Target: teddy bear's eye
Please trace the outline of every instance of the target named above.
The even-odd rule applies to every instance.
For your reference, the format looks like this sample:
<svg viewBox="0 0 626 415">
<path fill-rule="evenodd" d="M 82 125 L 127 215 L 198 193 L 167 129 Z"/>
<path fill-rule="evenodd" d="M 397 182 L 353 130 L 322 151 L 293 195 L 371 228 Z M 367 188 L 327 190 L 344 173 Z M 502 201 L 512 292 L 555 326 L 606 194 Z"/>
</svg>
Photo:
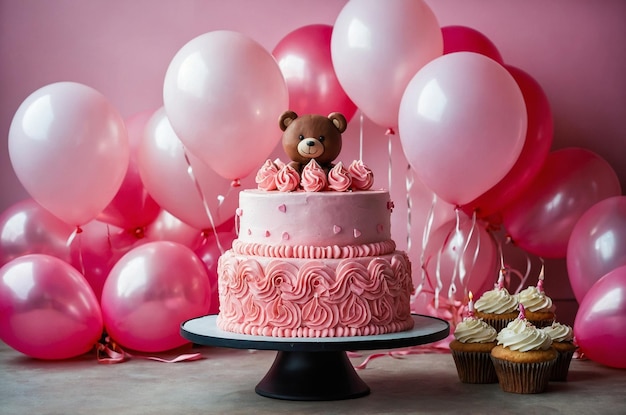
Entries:
<svg viewBox="0 0 626 415">
<path fill-rule="evenodd" d="M 299 134 L 299 140 L 303 140 L 304 138 L 305 137 L 301 134 L 300 136 Z"/>
<path fill-rule="evenodd" d="M 324 142 L 325 138 L 324 136 L 319 136 L 318 140 L 320 141 L 318 142 Z"/>
</svg>

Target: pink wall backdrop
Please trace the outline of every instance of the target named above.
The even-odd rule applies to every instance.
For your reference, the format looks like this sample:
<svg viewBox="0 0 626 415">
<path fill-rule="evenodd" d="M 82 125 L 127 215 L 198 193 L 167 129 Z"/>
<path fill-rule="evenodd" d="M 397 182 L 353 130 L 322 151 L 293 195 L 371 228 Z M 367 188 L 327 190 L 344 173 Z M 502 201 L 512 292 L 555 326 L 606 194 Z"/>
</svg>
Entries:
<svg viewBox="0 0 626 415">
<path fill-rule="evenodd" d="M 150 0 L 107 0 L 77 1 L 1 0 L 0 6 L 0 211 L 28 196 L 18 181 L 11 167 L 6 143 L 11 119 L 21 103 L 30 93 L 47 84 L 60 81 L 76 81 L 93 87 L 103 93 L 125 117 L 161 107 L 163 79 L 170 60 L 185 43 L 202 33 L 222 29 L 238 31 L 253 38 L 270 51 L 287 33 L 301 26 L 318 23 L 332 24 L 347 0 L 237 0 L 233 1 L 213 0 L 154 1 Z M 463 25 L 475 28 L 489 37 L 499 49 L 505 62 L 529 73 L 542 85 L 551 103 L 555 124 L 553 149 L 574 146 L 590 149 L 608 161 L 619 175 L 622 188 L 626 187 L 626 2 L 622 0 L 427 0 L 442 25 Z M 557 302 L 560 320 L 572 323 L 576 304 L 569 285 L 564 260 L 547 261 L 546 288 Z M 377 185 L 387 186 L 387 142 L 383 129 L 366 119 L 363 124 L 364 160 L 378 172 Z M 392 195 L 399 206 L 394 212 L 395 238 L 406 246 L 406 213 L 404 183 L 407 164 L 397 140 L 392 149 Z M 355 116 L 346 135 L 345 159 L 358 158 L 359 117 Z M 417 201 L 413 220 L 417 227 L 431 201 Z"/>
</svg>

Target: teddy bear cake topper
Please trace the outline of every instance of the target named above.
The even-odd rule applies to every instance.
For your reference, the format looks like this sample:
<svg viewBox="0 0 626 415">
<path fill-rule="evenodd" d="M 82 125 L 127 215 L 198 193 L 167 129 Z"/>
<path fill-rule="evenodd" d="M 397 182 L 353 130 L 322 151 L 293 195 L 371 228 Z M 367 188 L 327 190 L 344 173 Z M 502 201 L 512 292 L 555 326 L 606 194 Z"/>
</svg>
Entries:
<svg viewBox="0 0 626 415">
<path fill-rule="evenodd" d="M 342 162 L 334 164 L 341 151 L 342 145 L 342 134 L 347 128 L 346 118 L 340 112 L 334 112 L 326 116 L 315 114 L 307 114 L 299 117 L 294 111 L 287 110 L 279 117 L 279 126 L 283 132 L 282 139 L 283 148 L 290 161 L 286 164 L 279 160 L 267 160 L 256 175 L 256 182 L 259 189 L 269 191 L 276 190 L 285 192 L 302 190 L 309 192 L 367 190 L 373 185 L 373 172 L 359 160 L 354 160 L 346 170 Z"/>
</svg>

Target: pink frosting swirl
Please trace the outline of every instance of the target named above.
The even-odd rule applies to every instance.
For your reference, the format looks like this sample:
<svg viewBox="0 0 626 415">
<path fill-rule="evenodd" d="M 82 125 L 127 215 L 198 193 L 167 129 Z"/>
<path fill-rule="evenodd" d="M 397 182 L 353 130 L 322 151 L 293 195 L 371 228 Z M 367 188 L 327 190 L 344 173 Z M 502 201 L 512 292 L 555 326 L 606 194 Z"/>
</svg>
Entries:
<svg viewBox="0 0 626 415">
<path fill-rule="evenodd" d="M 334 328 L 339 322 L 339 312 L 337 304 L 327 302 L 321 297 L 315 296 L 302 307 L 302 320 L 303 326 L 315 330 L 326 330 L 330 328 Z"/>
<path fill-rule="evenodd" d="M 266 313 L 269 320 L 273 326 L 282 329 L 296 329 L 302 325 L 302 319 L 300 309 L 293 303 L 286 301 L 279 297 L 277 297 L 268 303 L 266 307 Z"/>
<path fill-rule="evenodd" d="M 303 189 L 308 192 L 317 192 L 322 191 L 326 188 L 327 184 L 327 180 L 326 173 L 313 158 L 304 168 L 302 172 L 301 184 Z"/>
<path fill-rule="evenodd" d="M 317 296 L 328 295 L 330 288 L 333 284 L 334 270 L 322 262 L 318 261 L 310 261 L 303 265 L 300 269 L 293 288 L 293 292 L 283 294 L 284 299 L 296 302 L 301 303 L 309 298 Z"/>
<path fill-rule="evenodd" d="M 370 307 L 372 311 L 372 323 L 379 325 L 385 325 L 390 324 L 393 320 L 396 313 L 396 308 L 392 302 L 390 296 L 383 296 L 374 300 L 370 301 Z"/>
<path fill-rule="evenodd" d="M 374 179 L 373 172 L 360 160 L 356 160 L 351 163 L 348 170 L 352 178 L 352 187 L 357 190 L 367 190 L 371 188 L 373 184 Z"/>
<path fill-rule="evenodd" d="M 388 295 L 392 292 L 389 286 L 394 287 L 397 285 L 395 276 L 393 275 L 393 271 L 389 262 L 382 258 L 374 258 L 369 264 L 367 269 L 371 277 L 368 282 L 368 286 L 365 287 L 364 297 L 368 299 L 377 299 Z M 387 280 L 391 278 L 391 282 Z"/>
<path fill-rule="evenodd" d="M 352 294 L 347 298 L 339 303 L 339 317 L 342 324 L 349 327 L 353 327 L 357 328 L 364 327 L 370 322 L 372 316 L 369 303 L 364 299 L 356 294 Z"/>
<path fill-rule="evenodd" d="M 282 192 L 288 192 L 296 190 L 299 186 L 300 182 L 300 175 L 292 166 L 288 165 L 284 165 L 278 172 L 275 179 L 276 183 L 277 189 Z"/>
<path fill-rule="evenodd" d="M 298 273 L 298 268 L 294 265 L 285 261 L 273 260 L 266 267 L 265 274 L 265 278 L 257 278 L 249 288 L 252 293 L 259 301 L 267 302 L 281 296 L 283 292 L 289 292 L 293 291 L 293 285 Z"/>
<path fill-rule="evenodd" d="M 328 174 L 328 187 L 333 190 L 340 192 L 345 192 L 351 187 L 352 183 L 352 179 L 348 171 L 344 167 L 342 162 L 340 162 L 330 170 Z"/>
<path fill-rule="evenodd" d="M 269 191 L 276 189 L 276 177 L 278 170 L 276 166 L 272 161 L 268 159 L 258 171 L 256 175 L 255 180 L 257 184 L 259 189 Z"/>
<path fill-rule="evenodd" d="M 347 259 L 341 261 L 337 267 L 336 272 L 336 282 L 330 290 L 330 295 L 340 301 L 345 301 L 353 294 L 361 296 L 367 287 L 370 276 L 366 267 L 362 264 L 351 259 Z"/>
</svg>

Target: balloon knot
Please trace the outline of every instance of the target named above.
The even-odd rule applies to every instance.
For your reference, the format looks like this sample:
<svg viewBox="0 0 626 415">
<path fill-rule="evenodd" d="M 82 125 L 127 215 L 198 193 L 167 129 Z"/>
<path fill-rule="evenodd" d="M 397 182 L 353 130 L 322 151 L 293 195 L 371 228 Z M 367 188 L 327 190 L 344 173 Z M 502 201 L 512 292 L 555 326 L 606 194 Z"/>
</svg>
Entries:
<svg viewBox="0 0 626 415">
<path fill-rule="evenodd" d="M 132 233 L 137 239 L 141 239 L 145 237 L 145 229 L 142 227 L 138 227 L 133 230 L 132 229 Z"/>
<path fill-rule="evenodd" d="M 395 135 L 395 133 L 394 129 L 390 127 L 386 130 L 385 135 Z"/>
<path fill-rule="evenodd" d="M 77 226 L 76 229 L 76 234 L 79 234 L 83 232 L 83 229 L 79 226 Z"/>
<path fill-rule="evenodd" d="M 238 179 L 234 179 L 231 183 L 231 187 L 236 188 L 241 186 L 240 179 L 236 178 Z"/>
</svg>

